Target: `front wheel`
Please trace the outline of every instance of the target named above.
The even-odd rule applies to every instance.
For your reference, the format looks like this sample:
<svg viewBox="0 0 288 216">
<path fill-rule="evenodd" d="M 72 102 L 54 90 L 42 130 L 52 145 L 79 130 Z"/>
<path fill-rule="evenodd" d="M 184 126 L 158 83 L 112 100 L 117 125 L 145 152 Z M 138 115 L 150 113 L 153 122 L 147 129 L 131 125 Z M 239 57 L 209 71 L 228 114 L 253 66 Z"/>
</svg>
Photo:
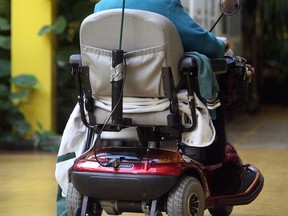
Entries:
<svg viewBox="0 0 288 216">
<path fill-rule="evenodd" d="M 185 176 L 181 178 L 180 179 L 169 194 L 168 196 L 167 205 L 167 211 L 169 216 L 204 216 L 205 201 L 203 189 L 201 183 L 196 178 L 189 176 Z"/>
<path fill-rule="evenodd" d="M 233 209 L 233 206 L 225 206 L 227 207 L 218 208 L 214 208 L 208 209 L 210 214 L 213 216 L 228 216 L 232 213 Z"/>
</svg>

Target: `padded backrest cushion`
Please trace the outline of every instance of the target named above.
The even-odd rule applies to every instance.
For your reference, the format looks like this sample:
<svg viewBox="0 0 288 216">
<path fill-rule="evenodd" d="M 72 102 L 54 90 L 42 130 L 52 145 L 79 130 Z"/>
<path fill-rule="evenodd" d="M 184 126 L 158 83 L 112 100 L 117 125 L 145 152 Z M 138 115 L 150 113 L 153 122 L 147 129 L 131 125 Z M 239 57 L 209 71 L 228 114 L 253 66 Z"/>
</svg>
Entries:
<svg viewBox="0 0 288 216">
<path fill-rule="evenodd" d="M 124 96 L 149 97 L 164 97 L 163 84 L 161 73 L 161 68 L 166 65 L 171 67 L 175 83 L 176 85 L 180 81 L 179 63 L 184 53 L 181 40 L 176 29 L 170 20 L 158 14 L 146 11 L 125 9 L 122 49 L 125 53 L 125 57 L 127 66 L 127 70 L 124 92 Z M 87 17 L 81 25 L 80 32 L 80 41 L 82 62 L 84 66 L 89 66 L 90 72 L 90 78 L 93 94 L 104 96 L 110 96 L 111 92 L 110 77 L 112 61 L 112 49 L 119 49 L 120 32 L 122 9 L 113 9 L 95 13 Z"/>
</svg>

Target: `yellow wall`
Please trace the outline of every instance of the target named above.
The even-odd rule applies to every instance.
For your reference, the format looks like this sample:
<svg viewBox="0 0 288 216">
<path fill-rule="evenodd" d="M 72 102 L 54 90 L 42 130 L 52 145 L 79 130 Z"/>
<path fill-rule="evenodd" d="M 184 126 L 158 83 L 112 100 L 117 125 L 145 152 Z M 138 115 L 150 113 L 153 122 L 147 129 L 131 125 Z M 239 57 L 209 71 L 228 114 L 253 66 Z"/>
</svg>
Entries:
<svg viewBox="0 0 288 216">
<path fill-rule="evenodd" d="M 12 13 L 12 53 L 11 57 L 12 61 L 12 76 L 25 73 L 35 74 L 42 87 L 33 94 L 33 96 L 27 105 L 23 105 L 22 109 L 28 122 L 32 125 L 34 129 L 39 129 L 36 125 L 39 121 L 45 129 L 50 130 L 54 128 L 54 104 L 53 100 L 54 94 L 53 73 L 54 69 L 53 64 L 53 40 L 51 36 L 52 35 L 38 36 L 38 32 L 42 26 L 51 24 L 53 20 L 53 8 L 54 0 L 12 0 L 11 7 Z"/>
</svg>

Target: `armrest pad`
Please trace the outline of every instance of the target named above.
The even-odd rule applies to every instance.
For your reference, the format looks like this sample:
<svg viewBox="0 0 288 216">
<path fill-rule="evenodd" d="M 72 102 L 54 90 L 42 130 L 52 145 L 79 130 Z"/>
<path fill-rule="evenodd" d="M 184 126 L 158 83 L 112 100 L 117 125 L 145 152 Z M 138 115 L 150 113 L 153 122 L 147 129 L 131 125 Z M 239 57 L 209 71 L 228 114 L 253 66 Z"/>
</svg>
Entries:
<svg viewBox="0 0 288 216">
<path fill-rule="evenodd" d="M 81 55 L 79 54 L 74 54 L 70 56 L 69 63 L 73 65 L 75 65 L 75 64 L 79 66 L 83 63 L 82 62 Z"/>
<path fill-rule="evenodd" d="M 212 68 L 212 69 L 216 75 L 222 74 L 227 72 L 227 62 L 225 58 L 217 58 L 213 59 L 210 59 L 211 64 Z M 195 59 L 191 57 L 186 57 L 181 61 L 180 66 L 181 70 L 184 69 L 192 69 L 193 72 L 196 72 L 196 76 L 197 76 L 197 72 L 198 68 L 197 67 L 197 63 Z"/>
</svg>

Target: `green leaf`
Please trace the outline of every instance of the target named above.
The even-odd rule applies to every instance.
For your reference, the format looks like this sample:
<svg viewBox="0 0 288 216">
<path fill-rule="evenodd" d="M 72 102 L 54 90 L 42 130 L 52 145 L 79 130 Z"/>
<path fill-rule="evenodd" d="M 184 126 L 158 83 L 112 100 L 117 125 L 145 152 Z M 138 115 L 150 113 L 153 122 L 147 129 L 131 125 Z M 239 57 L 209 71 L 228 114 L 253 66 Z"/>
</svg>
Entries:
<svg viewBox="0 0 288 216">
<path fill-rule="evenodd" d="M 10 90 L 9 89 L 6 85 L 0 84 L 0 97 L 6 97 L 10 94 Z"/>
<path fill-rule="evenodd" d="M 7 50 L 10 50 L 11 48 L 11 41 L 10 37 L 6 36 L 1 36 L 0 34 L 0 48 Z"/>
<path fill-rule="evenodd" d="M 47 25 L 44 26 L 39 30 L 38 35 L 41 36 L 45 35 L 47 33 L 51 32 L 51 27 Z"/>
<path fill-rule="evenodd" d="M 0 17 L 0 31 L 9 31 L 10 29 L 10 27 L 9 20 L 2 17 Z"/>
<path fill-rule="evenodd" d="M 10 1 L 8 0 L 0 0 L 0 14 L 6 16 L 4 17 L 8 17 L 10 13 Z"/>
<path fill-rule="evenodd" d="M 41 89 L 42 85 L 38 82 L 31 88 L 35 90 Z"/>
<path fill-rule="evenodd" d="M 63 16 L 59 16 L 56 20 L 54 24 L 51 27 L 51 32 L 55 34 L 60 34 L 64 32 L 67 26 L 67 21 L 65 17 Z"/>
<path fill-rule="evenodd" d="M 24 116 L 23 113 L 16 108 L 14 110 L 13 108 L 11 112 L 10 110 L 6 117 L 7 122 L 8 122 L 13 125 L 19 124 L 17 123 L 19 122 L 26 121 Z"/>
<path fill-rule="evenodd" d="M 43 126 L 38 120 L 36 123 L 39 129 L 42 130 L 43 130 Z"/>
<path fill-rule="evenodd" d="M 21 99 L 25 97 L 28 97 L 30 93 L 31 92 L 27 89 L 26 89 L 22 91 L 13 92 L 10 96 L 10 99 L 14 100 Z"/>
<path fill-rule="evenodd" d="M 24 134 L 30 131 L 31 129 L 31 125 L 26 121 L 25 120 L 17 122 L 17 124 L 15 124 L 15 128 L 16 132 L 21 133 L 19 134 Z"/>
<path fill-rule="evenodd" d="M 10 75 L 11 69 L 11 64 L 9 60 L 4 59 L 0 59 L 0 78 L 5 77 Z"/>
<path fill-rule="evenodd" d="M 22 74 L 20 75 L 19 75 L 11 79 L 11 83 L 12 83 L 19 87 L 26 88 L 33 88 L 37 83 L 38 82 L 36 77 L 34 75 L 28 74 Z"/>
<path fill-rule="evenodd" d="M 48 33 L 60 34 L 64 32 L 67 26 L 67 21 L 65 17 L 63 16 L 59 16 L 56 20 L 53 25 L 49 26 L 50 25 L 46 25 L 41 28 L 38 33 L 39 36 L 42 36 Z"/>
<path fill-rule="evenodd" d="M 15 109 L 15 105 L 16 104 L 12 103 L 12 101 L 8 100 L 9 101 L 5 100 L 1 100 L 0 98 L 0 110 L 8 110 L 10 111 L 11 109 Z M 5 117 L 6 119 L 6 116 Z"/>
</svg>

